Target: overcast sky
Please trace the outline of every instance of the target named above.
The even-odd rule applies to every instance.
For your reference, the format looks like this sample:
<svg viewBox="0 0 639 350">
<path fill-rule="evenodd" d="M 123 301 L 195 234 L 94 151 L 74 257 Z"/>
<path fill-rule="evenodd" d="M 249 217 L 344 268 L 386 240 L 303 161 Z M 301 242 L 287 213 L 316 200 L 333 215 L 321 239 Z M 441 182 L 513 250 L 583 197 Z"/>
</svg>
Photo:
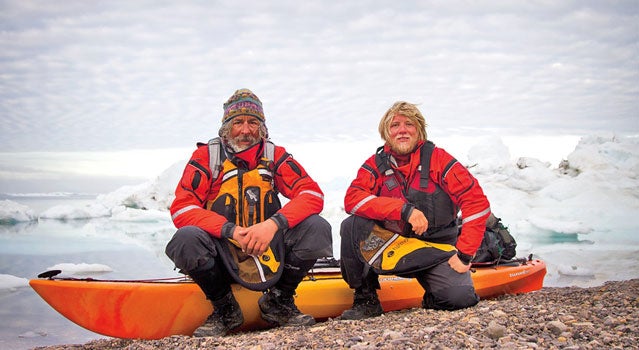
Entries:
<svg viewBox="0 0 639 350">
<path fill-rule="evenodd" d="M 0 153 L 35 151 L 52 152 L 150 150 L 165 148 L 193 148 L 195 141 L 205 141 L 217 134 L 224 101 L 238 88 L 249 87 L 262 99 L 272 139 L 279 143 L 306 141 L 347 141 L 363 137 L 380 140 L 376 130 L 380 117 L 395 100 L 419 103 L 429 125 L 429 135 L 493 133 L 502 134 L 582 134 L 600 131 L 639 133 L 639 1 L 304 1 L 58 1 L 0 0 Z"/>
<path fill-rule="evenodd" d="M 292 137 L 307 139 L 356 138 L 359 129 L 373 133 L 381 114 L 397 99 L 420 103 L 432 129 L 506 128 L 527 131 L 582 132 L 592 130 L 639 131 L 639 1 L 298 1 L 18 1 L 0 1 L 0 151 L 59 151 L 183 147 L 216 135 L 224 101 L 238 88 L 249 87 L 262 99 L 273 139 Z"/>
</svg>

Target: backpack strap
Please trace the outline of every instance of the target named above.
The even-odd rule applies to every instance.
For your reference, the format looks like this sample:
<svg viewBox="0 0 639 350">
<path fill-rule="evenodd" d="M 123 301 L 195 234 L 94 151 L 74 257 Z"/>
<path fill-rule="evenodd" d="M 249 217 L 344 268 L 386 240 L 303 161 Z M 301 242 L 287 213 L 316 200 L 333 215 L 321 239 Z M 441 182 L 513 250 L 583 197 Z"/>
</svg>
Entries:
<svg viewBox="0 0 639 350">
<path fill-rule="evenodd" d="M 420 180 L 420 187 L 424 188 L 428 187 L 430 167 L 430 163 L 433 151 L 435 147 L 434 143 L 430 141 L 426 141 L 421 147 L 420 164 L 421 171 Z M 393 172 L 392 168 L 390 165 L 390 156 L 383 151 L 383 146 L 377 149 L 376 154 L 375 161 L 377 167 L 381 174 L 391 175 Z"/>
<path fill-rule="evenodd" d="M 275 146 L 272 142 L 267 140 L 264 147 L 263 154 L 264 157 L 271 161 L 273 161 L 275 156 Z"/>
<path fill-rule="evenodd" d="M 430 163 L 433 151 L 435 147 L 434 143 L 430 141 L 426 141 L 422 146 L 421 151 L 421 164 L 420 187 L 425 189 L 428 185 L 430 174 Z"/>
<path fill-rule="evenodd" d="M 222 169 L 222 164 L 227 158 L 226 153 L 222 146 L 220 137 L 216 137 L 208 141 L 209 155 L 209 167 L 211 170 L 211 179 L 215 180 L 218 176 Z M 267 140 L 264 147 L 263 154 L 269 161 L 273 162 L 275 155 L 275 146 L 272 142 Z M 275 170 L 280 165 L 282 160 L 276 164 Z"/>
<path fill-rule="evenodd" d="M 271 141 L 267 140 L 265 143 L 262 157 L 268 159 L 268 168 L 272 176 L 276 171 L 282 163 L 290 157 L 290 154 L 286 152 L 275 162 L 275 145 Z"/>
<path fill-rule="evenodd" d="M 214 182 L 218 176 L 222 168 L 222 164 L 226 158 L 226 155 L 221 146 L 221 141 L 220 137 L 216 137 L 208 141 L 209 155 L 209 167 L 211 171 L 211 178 Z"/>
<path fill-rule="evenodd" d="M 380 146 L 376 151 L 375 160 L 376 166 L 380 174 L 390 175 L 394 173 L 391 166 L 390 156 L 384 152 L 384 146 Z"/>
<path fill-rule="evenodd" d="M 362 166 L 367 170 L 374 175 L 376 182 L 378 178 L 377 171 L 381 175 L 387 176 L 391 176 L 395 173 L 391 166 L 391 159 L 390 155 L 384 152 L 384 146 L 382 146 L 377 149 L 375 156 L 375 161 L 376 171 L 365 164 Z M 390 178 L 383 182 L 389 189 L 397 186 L 397 182 L 394 178 Z M 379 196 L 381 192 L 382 188 L 380 187 L 377 192 L 377 196 Z"/>
</svg>

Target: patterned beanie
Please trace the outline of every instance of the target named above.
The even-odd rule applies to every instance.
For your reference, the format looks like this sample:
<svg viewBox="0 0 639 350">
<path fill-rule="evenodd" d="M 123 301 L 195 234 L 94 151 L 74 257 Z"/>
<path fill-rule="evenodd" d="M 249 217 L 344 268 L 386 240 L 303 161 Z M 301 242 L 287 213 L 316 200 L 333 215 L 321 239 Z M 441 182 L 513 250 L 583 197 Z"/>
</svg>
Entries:
<svg viewBox="0 0 639 350">
<path fill-rule="evenodd" d="M 258 118 L 261 122 L 265 122 L 265 119 L 262 104 L 258 97 L 249 89 L 239 89 L 231 96 L 223 106 L 224 112 L 222 120 L 222 123 L 225 124 L 234 118 L 240 115 L 249 115 Z"/>
</svg>

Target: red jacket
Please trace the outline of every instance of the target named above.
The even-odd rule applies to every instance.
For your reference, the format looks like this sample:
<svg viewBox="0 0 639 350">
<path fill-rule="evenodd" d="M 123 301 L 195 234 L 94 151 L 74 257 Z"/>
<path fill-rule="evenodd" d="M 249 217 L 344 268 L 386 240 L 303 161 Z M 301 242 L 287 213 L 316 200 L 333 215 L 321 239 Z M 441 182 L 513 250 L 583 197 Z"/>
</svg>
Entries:
<svg viewBox="0 0 639 350">
<path fill-rule="evenodd" d="M 461 253 L 468 255 L 474 255 L 483 238 L 486 220 L 490 213 L 490 205 L 479 184 L 469 171 L 442 148 L 435 147 L 430 161 L 430 180 L 435 182 L 445 191 L 456 206 L 461 209 L 462 227 L 456 246 Z M 375 154 L 365 161 L 347 190 L 344 201 L 345 210 L 351 214 L 375 220 L 401 220 L 402 209 L 405 203 L 404 199 L 377 196 L 384 181 L 384 176 L 377 167 Z M 406 165 L 398 167 L 393 166 L 394 171 L 401 172 L 410 184 L 414 176 L 419 176 L 419 169 L 422 142 L 412 154 Z M 383 151 L 389 153 L 388 145 Z M 449 170 L 444 173 L 448 164 Z"/>
<path fill-rule="evenodd" d="M 172 203 L 170 210 L 174 224 L 178 228 L 189 225 L 197 226 L 216 237 L 220 237 L 224 225 L 229 223 L 224 216 L 204 208 L 208 200 L 216 199 L 222 180 L 222 172 L 215 179 L 211 179 L 211 170 L 209 166 L 209 151 L 208 144 L 198 144 L 198 148 L 193 153 L 175 190 L 176 197 Z M 324 202 L 323 193 L 317 183 L 308 175 L 304 169 L 283 147 L 275 146 L 275 160 L 282 160 L 274 171 L 274 181 L 275 189 L 290 200 L 276 213 L 278 226 L 284 229 L 294 227 L 312 214 L 318 214 L 322 211 Z M 247 163 L 250 169 L 254 168 L 262 154 L 263 142 L 236 155 Z"/>
</svg>

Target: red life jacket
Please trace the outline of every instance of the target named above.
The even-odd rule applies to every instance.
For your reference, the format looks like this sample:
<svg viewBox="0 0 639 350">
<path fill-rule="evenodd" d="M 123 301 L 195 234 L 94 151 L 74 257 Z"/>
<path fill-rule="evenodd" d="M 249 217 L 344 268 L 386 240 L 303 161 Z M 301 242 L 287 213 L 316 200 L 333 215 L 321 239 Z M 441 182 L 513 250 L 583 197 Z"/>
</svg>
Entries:
<svg viewBox="0 0 639 350">
<path fill-rule="evenodd" d="M 375 158 L 376 166 L 382 177 L 382 185 L 377 196 L 399 198 L 411 204 L 424 213 L 429 223 L 427 232 L 422 238 L 432 241 L 454 244 L 458 233 L 456 222 L 459 210 L 447 193 L 437 184 L 442 180 L 430 181 L 430 160 L 435 146 L 431 141 L 427 141 L 421 146 L 420 163 L 418 170 L 421 176 L 413 176 L 412 180 L 407 180 L 401 172 L 393 170 L 389 153 L 383 152 L 383 147 L 378 148 Z M 392 221 L 386 220 L 383 225 L 388 230 L 408 236 L 413 234 L 411 225 L 401 220 Z M 457 161 L 453 159 L 446 167 L 444 173 Z"/>
</svg>

